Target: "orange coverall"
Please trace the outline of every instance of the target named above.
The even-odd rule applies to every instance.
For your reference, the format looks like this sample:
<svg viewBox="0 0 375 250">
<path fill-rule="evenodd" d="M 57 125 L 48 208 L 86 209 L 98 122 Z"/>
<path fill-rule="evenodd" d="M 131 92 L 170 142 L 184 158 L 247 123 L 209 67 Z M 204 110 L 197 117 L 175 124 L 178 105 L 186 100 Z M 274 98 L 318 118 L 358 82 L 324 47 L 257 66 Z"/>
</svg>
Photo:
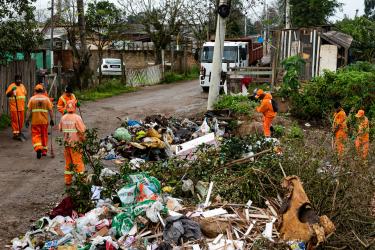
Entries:
<svg viewBox="0 0 375 250">
<path fill-rule="evenodd" d="M 65 184 L 70 185 L 72 182 L 72 176 L 74 172 L 81 173 L 85 172 L 85 167 L 83 161 L 83 156 L 81 151 L 74 150 L 75 143 L 80 142 L 84 139 L 84 133 L 86 129 L 81 117 L 74 113 L 66 113 L 61 119 L 59 126 L 59 130 L 63 132 L 64 136 L 65 146 L 64 154 L 65 158 L 65 170 L 64 174 Z"/>
<path fill-rule="evenodd" d="M 347 138 L 347 122 L 346 124 L 347 117 L 345 111 L 342 109 L 334 114 L 333 129 L 335 136 L 335 145 L 337 152 L 337 153 L 340 158 L 343 154 L 345 149 L 345 145 Z"/>
<path fill-rule="evenodd" d="M 58 111 L 62 114 L 64 114 L 64 110 L 66 109 L 67 102 L 71 100 L 76 100 L 76 98 L 74 94 L 72 94 L 68 97 L 66 93 L 64 93 L 59 99 L 57 105 L 57 107 Z"/>
<path fill-rule="evenodd" d="M 364 116 L 359 122 L 358 127 L 357 138 L 356 136 L 355 144 L 358 155 L 364 159 L 366 159 L 368 155 L 369 147 L 369 123 L 368 118 Z"/>
<path fill-rule="evenodd" d="M 272 105 L 272 96 L 270 93 L 266 93 L 264 98 L 262 100 L 260 106 L 259 105 L 256 109 L 257 112 L 262 113 L 263 113 L 263 127 L 264 135 L 265 137 L 269 137 L 271 136 L 271 132 L 270 128 L 272 123 L 272 121 L 276 116 L 276 114 L 278 113 L 274 112 Z"/>
<path fill-rule="evenodd" d="M 28 105 L 28 108 L 31 113 L 31 123 L 32 143 L 35 151 L 42 150 L 43 154 L 46 155 L 48 148 L 48 114 L 51 109 L 52 111 L 52 104 L 49 98 L 42 94 L 37 94 L 30 98 Z"/>
<path fill-rule="evenodd" d="M 25 109 L 25 105 L 27 93 L 25 86 L 21 83 L 19 87 L 14 83 L 13 83 L 8 86 L 6 93 L 7 95 L 11 92 L 13 87 L 16 87 L 16 101 L 14 97 L 14 96 L 9 97 L 9 107 L 11 118 L 11 123 L 14 136 L 20 134 L 23 127 L 25 114 L 24 113 Z M 17 111 L 17 107 L 18 109 L 18 114 Z M 19 117 L 19 122 L 18 120 Z"/>
</svg>

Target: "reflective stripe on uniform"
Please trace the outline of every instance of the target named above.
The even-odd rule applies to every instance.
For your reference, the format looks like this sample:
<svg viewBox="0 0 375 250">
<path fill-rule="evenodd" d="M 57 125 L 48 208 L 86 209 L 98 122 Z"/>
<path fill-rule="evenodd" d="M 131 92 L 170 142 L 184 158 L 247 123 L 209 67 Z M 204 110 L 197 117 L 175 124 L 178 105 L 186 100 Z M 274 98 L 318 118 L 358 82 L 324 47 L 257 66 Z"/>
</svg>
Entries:
<svg viewBox="0 0 375 250">
<path fill-rule="evenodd" d="M 75 173 L 72 171 L 64 171 L 64 174 L 67 175 L 72 175 Z"/>
<path fill-rule="evenodd" d="M 48 113 L 48 110 L 46 109 L 32 109 L 32 113 L 37 112 Z"/>
<path fill-rule="evenodd" d="M 47 97 L 34 97 L 30 100 L 40 101 L 49 100 Z"/>
<path fill-rule="evenodd" d="M 75 129 L 63 129 L 62 131 L 66 133 L 72 133 L 79 132 Z"/>
<path fill-rule="evenodd" d="M 16 96 L 16 99 L 19 99 L 17 100 L 22 99 L 26 99 L 26 96 Z M 9 100 L 14 102 L 15 101 L 14 98 L 12 98 Z"/>
<path fill-rule="evenodd" d="M 63 96 L 60 97 L 60 98 L 63 102 L 66 107 L 67 103 L 67 102 Z M 72 98 L 72 100 L 76 100 L 76 98 L 74 94 L 71 94 Z"/>
<path fill-rule="evenodd" d="M 42 143 L 35 143 L 33 146 L 34 148 L 40 146 L 42 146 Z"/>
<path fill-rule="evenodd" d="M 65 99 L 65 97 L 64 99 L 62 95 L 60 98 L 63 102 L 65 106 L 67 103 Z"/>
</svg>

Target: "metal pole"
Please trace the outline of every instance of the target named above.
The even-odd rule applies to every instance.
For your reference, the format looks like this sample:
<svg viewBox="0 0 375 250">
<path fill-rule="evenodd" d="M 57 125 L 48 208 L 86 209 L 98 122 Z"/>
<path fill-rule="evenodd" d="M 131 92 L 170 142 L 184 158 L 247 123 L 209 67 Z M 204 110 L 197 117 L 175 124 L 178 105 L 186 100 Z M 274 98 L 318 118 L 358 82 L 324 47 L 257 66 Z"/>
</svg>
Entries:
<svg viewBox="0 0 375 250">
<path fill-rule="evenodd" d="M 208 100 L 207 110 L 213 110 L 218 97 L 219 96 L 222 67 L 222 60 L 224 48 L 225 30 L 225 26 L 226 22 L 225 19 L 218 14 L 217 19 L 216 30 L 214 50 L 213 58 L 212 79 L 210 86 Z M 228 2 L 225 0 L 221 0 L 220 3 L 225 4 Z"/>
</svg>

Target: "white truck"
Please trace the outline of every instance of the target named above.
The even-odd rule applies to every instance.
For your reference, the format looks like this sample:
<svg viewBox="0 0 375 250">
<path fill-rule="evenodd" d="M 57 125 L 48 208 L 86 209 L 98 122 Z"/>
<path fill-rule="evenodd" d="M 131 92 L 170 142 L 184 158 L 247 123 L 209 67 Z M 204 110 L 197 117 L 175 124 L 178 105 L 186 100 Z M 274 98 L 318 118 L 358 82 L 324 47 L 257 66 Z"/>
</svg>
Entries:
<svg viewBox="0 0 375 250">
<path fill-rule="evenodd" d="M 229 68 L 240 67 L 249 67 L 249 42 L 233 41 L 224 41 L 224 51 L 222 61 L 222 71 L 227 72 Z M 214 48 L 214 42 L 205 42 L 203 46 L 201 53 L 201 63 L 200 76 L 199 81 L 203 91 L 208 91 L 211 83 L 212 75 L 213 56 Z M 219 86 L 223 86 L 225 82 L 221 81 Z"/>
</svg>

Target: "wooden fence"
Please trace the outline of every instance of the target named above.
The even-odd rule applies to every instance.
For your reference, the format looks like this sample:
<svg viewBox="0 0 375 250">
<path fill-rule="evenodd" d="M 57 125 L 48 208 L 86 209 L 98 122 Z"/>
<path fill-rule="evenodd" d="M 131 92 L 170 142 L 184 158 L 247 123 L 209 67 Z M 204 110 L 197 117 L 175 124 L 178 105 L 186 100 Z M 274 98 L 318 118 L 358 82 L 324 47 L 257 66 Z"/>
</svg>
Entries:
<svg viewBox="0 0 375 250">
<path fill-rule="evenodd" d="M 0 115 L 8 112 L 8 101 L 5 93 L 8 86 L 13 82 L 14 82 L 14 78 L 16 74 L 20 74 L 22 76 L 22 80 L 27 90 L 28 94 L 28 100 L 33 92 L 33 88 L 35 84 L 36 80 L 36 62 L 32 60 L 33 61 L 15 61 L 8 64 L 9 65 L 0 66 Z"/>
<path fill-rule="evenodd" d="M 160 83 L 162 79 L 162 69 L 161 65 L 154 65 L 156 66 L 151 66 L 143 68 L 135 69 L 126 69 L 126 76 L 127 84 L 134 87 L 138 86 L 142 86 L 155 85 Z"/>
</svg>

